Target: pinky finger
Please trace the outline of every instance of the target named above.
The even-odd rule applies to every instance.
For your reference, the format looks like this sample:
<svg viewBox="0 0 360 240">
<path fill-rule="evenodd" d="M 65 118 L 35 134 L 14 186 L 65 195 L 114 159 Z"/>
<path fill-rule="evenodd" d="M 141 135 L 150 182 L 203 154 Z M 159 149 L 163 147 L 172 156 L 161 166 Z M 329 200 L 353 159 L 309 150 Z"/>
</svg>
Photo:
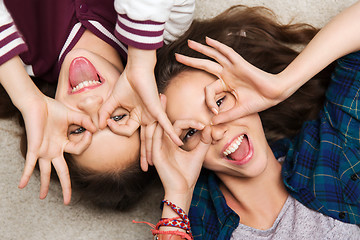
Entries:
<svg viewBox="0 0 360 240">
<path fill-rule="evenodd" d="M 208 37 L 206 37 L 206 42 L 209 46 L 213 47 L 226 57 L 229 61 L 233 64 L 237 63 L 239 60 L 238 58 L 239 56 L 232 48 L 218 41 Z"/>
<path fill-rule="evenodd" d="M 37 155 L 31 152 L 27 152 L 25 164 L 24 170 L 21 178 L 18 187 L 22 189 L 23 188 L 27 185 L 35 167 L 37 160 Z"/>
</svg>

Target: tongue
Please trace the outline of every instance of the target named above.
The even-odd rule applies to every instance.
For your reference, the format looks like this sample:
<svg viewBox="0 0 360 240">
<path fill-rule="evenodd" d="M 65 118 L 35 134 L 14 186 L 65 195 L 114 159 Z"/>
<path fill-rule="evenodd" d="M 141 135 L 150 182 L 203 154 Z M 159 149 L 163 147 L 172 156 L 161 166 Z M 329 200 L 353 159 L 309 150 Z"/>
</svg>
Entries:
<svg viewBox="0 0 360 240">
<path fill-rule="evenodd" d="M 229 157 L 235 161 L 240 161 L 248 155 L 249 151 L 249 143 L 247 137 L 244 137 L 241 144 L 240 145 L 237 150 L 229 155 Z"/>
<path fill-rule="evenodd" d="M 70 65 L 69 72 L 69 78 L 70 84 L 72 88 L 77 86 L 80 83 L 86 81 L 91 81 L 96 80 L 98 79 L 95 67 L 94 67 L 90 61 L 83 57 L 78 57 L 73 60 Z"/>
</svg>

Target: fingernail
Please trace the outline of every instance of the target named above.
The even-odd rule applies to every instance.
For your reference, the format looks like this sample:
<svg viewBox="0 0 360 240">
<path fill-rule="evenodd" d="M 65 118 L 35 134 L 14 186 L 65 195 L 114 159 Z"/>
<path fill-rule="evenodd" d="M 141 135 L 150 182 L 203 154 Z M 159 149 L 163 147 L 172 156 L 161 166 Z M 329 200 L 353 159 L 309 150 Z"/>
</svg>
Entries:
<svg viewBox="0 0 360 240">
<path fill-rule="evenodd" d="M 218 115 L 218 110 L 216 108 L 212 108 L 212 112 L 216 115 Z"/>
</svg>

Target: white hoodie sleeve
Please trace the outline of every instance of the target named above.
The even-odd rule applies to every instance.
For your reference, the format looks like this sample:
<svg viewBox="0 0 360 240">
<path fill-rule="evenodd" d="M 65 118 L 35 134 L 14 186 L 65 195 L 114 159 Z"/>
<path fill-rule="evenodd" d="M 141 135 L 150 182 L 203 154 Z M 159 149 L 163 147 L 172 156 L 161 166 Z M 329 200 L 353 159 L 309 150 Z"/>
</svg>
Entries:
<svg viewBox="0 0 360 240">
<path fill-rule="evenodd" d="M 118 14 L 118 17 L 115 31 L 115 35 L 123 42 L 128 45 L 141 49 L 156 49 L 162 46 L 164 41 L 167 43 L 174 40 L 188 29 L 192 21 L 195 7 L 195 0 L 115 0 L 115 8 Z"/>
<path fill-rule="evenodd" d="M 5 5 L 3 0 L 0 0 L 0 65 L 1 65 L 10 59 L 14 57 L 27 50 L 27 47 L 19 32 L 14 24 L 13 20 Z"/>
</svg>

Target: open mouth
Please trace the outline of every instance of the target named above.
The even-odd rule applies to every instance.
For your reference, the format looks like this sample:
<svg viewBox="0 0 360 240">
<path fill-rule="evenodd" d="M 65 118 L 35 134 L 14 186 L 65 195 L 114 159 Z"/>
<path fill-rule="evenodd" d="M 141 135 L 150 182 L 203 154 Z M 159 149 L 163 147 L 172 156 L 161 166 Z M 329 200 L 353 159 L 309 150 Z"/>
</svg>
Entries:
<svg viewBox="0 0 360 240">
<path fill-rule="evenodd" d="M 84 91 L 87 89 L 92 89 L 97 87 L 103 84 L 105 82 L 104 81 L 98 73 L 93 65 L 89 60 L 84 57 L 78 57 L 74 59 L 73 59 L 70 65 L 69 70 L 69 93 L 72 94 L 79 93 Z"/>
<path fill-rule="evenodd" d="M 251 158 L 253 154 L 252 146 L 251 145 L 248 137 L 246 134 L 242 134 L 234 139 L 230 144 L 228 144 L 223 152 L 223 154 L 226 160 L 232 163 L 237 165 L 241 165 L 247 163 Z"/>
</svg>

